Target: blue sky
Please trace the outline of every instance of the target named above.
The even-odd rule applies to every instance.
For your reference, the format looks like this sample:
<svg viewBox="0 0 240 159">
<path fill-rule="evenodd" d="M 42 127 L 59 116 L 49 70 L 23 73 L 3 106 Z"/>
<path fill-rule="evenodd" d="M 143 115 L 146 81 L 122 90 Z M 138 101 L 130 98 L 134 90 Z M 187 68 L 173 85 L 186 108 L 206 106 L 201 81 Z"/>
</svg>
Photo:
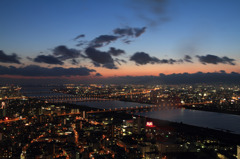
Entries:
<svg viewBox="0 0 240 159">
<path fill-rule="evenodd" d="M 72 39 L 81 34 L 85 35 L 84 40 L 90 41 L 101 35 L 113 35 L 113 30 L 117 28 L 135 27 L 138 28 L 146 27 L 146 31 L 141 36 L 132 38 L 131 44 L 126 44 L 119 40 L 112 42 L 108 45 L 98 50 L 107 51 L 109 47 L 113 47 L 124 50 L 126 53 L 120 57 L 128 63 L 117 66 L 119 69 L 109 69 L 93 66 L 91 60 L 80 59 L 80 64 L 74 66 L 66 62 L 62 67 L 87 67 L 107 76 L 122 75 L 128 75 L 135 71 L 128 72 L 125 69 L 130 66 L 136 70 L 139 75 L 151 75 L 147 72 L 157 71 L 153 75 L 161 73 L 188 72 L 188 67 L 190 63 L 185 64 L 163 65 L 149 63 L 145 64 L 135 65 L 135 62 L 128 59 L 137 52 L 142 52 L 146 53 L 151 57 L 155 57 L 159 59 L 183 59 L 185 55 L 191 56 L 194 63 L 190 65 L 195 68 L 189 72 L 206 71 L 208 70 L 212 72 L 224 69 L 228 72 L 234 71 L 239 72 L 238 66 L 240 57 L 240 19 L 240 0 L 180 0 L 124 0 L 120 1 L 104 0 L 58 0 L 54 1 L 44 0 L 2 0 L 0 3 L 0 18 L 1 22 L 0 31 L 0 48 L 5 54 L 9 55 L 15 52 L 21 59 L 25 65 L 34 64 L 25 57 L 35 58 L 39 55 L 48 55 L 52 54 L 52 49 L 60 45 L 64 45 L 70 48 L 82 50 L 84 49 L 76 46 L 77 42 Z M 235 65 L 229 65 L 220 62 L 216 64 L 208 63 L 202 64 L 196 56 L 200 56 L 213 55 L 221 58 L 225 56 L 234 60 Z M 56 66 L 42 63 L 34 63 L 43 67 L 54 67 Z M 171 70 L 167 72 L 162 69 L 156 70 L 160 67 Z M 0 63 L 5 66 L 11 66 L 11 63 Z M 24 66 L 13 64 L 17 67 L 22 67 Z"/>
</svg>

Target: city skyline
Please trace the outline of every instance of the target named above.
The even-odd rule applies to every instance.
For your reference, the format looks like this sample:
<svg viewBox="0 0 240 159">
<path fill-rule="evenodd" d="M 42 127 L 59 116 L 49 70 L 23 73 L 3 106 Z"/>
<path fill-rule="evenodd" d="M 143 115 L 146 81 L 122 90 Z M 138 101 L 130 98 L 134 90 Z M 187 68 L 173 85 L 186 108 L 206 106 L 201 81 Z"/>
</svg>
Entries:
<svg viewBox="0 0 240 159">
<path fill-rule="evenodd" d="M 34 2 L 30 1 L 1 1 L 1 13 L 0 18 L 2 22 L 0 42 L 0 65 L 1 79 L 9 78 L 14 79 L 53 79 L 55 78 L 86 81 L 99 79 L 101 82 L 106 78 L 114 79 L 119 77 L 127 79 L 129 76 L 138 77 L 147 77 L 151 76 L 158 77 L 164 74 L 171 77 L 176 74 L 182 76 L 190 73 L 192 76 L 200 74 L 198 72 L 214 74 L 237 75 L 239 76 L 239 57 L 240 48 L 238 43 L 240 40 L 240 21 L 238 20 L 240 1 L 193 1 L 185 0 L 180 2 L 173 0 L 153 0 L 149 1 L 141 0 L 121 1 L 115 2 L 107 1 L 71 1 L 71 3 L 66 1 L 38 1 Z"/>
</svg>

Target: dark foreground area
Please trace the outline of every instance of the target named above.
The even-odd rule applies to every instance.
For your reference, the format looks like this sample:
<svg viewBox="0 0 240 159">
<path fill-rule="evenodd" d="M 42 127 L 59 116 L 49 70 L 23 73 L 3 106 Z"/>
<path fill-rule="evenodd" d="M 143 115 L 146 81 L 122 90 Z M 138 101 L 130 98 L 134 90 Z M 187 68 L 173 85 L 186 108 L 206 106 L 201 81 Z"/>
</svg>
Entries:
<svg viewBox="0 0 240 159">
<path fill-rule="evenodd" d="M 184 124 L 165 121 L 134 115 L 134 112 L 103 112 L 99 113 L 97 108 L 94 108 L 66 103 L 58 103 L 60 104 L 49 103 L 36 99 L 15 100 L 7 104 L 10 104 L 2 113 L 15 118 L 1 120 L 0 135 L 0 154 L 1 158 L 57 158 L 65 159 L 69 158 L 82 159 L 110 159 L 114 158 L 121 159 L 166 158 L 171 158 L 175 159 L 182 158 L 218 158 L 225 157 L 231 159 L 235 159 L 237 152 L 237 145 L 240 145 L 240 135 L 234 134 L 227 132 L 193 126 Z M 14 117 L 14 114 L 19 114 L 19 117 Z"/>
</svg>

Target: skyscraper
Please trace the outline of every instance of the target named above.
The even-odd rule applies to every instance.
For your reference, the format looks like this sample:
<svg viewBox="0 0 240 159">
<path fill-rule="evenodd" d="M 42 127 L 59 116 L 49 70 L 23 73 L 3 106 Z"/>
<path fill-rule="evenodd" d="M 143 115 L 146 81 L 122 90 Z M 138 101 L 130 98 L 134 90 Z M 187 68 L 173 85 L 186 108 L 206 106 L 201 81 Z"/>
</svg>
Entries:
<svg viewBox="0 0 240 159">
<path fill-rule="evenodd" d="M 237 159 L 240 159 L 240 145 L 237 145 Z"/>
</svg>

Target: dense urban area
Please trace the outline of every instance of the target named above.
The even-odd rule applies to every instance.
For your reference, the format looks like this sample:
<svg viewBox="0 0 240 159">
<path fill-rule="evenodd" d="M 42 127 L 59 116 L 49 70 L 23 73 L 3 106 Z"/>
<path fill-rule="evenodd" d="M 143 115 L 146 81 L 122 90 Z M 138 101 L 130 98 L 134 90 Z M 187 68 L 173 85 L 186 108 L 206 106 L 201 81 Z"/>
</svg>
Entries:
<svg viewBox="0 0 240 159">
<path fill-rule="evenodd" d="M 152 86 L 140 85 L 103 85 L 97 84 L 83 85 L 68 84 L 60 86 L 40 86 L 43 88 L 49 88 L 49 91 L 41 90 L 33 92 L 24 92 L 22 87 L 14 85 L 6 85 L 0 87 L 0 99 L 1 103 L 0 112 L 0 158 L 31 158 L 88 159 L 110 159 L 114 158 L 121 159 L 141 159 L 145 158 L 149 159 L 186 158 L 218 158 L 223 159 L 227 158 L 232 159 L 240 158 L 240 134 L 233 133 L 229 130 L 217 130 L 189 125 L 182 123 L 172 122 L 164 120 L 159 120 L 149 117 L 138 115 L 139 112 L 156 111 L 160 111 L 166 109 L 193 109 L 214 112 L 240 115 L 240 87 L 236 85 L 156 85 Z M 107 109 L 90 107 L 79 103 L 86 101 L 102 102 L 111 101 L 123 101 L 139 103 L 138 107 L 118 107 Z"/>
</svg>

